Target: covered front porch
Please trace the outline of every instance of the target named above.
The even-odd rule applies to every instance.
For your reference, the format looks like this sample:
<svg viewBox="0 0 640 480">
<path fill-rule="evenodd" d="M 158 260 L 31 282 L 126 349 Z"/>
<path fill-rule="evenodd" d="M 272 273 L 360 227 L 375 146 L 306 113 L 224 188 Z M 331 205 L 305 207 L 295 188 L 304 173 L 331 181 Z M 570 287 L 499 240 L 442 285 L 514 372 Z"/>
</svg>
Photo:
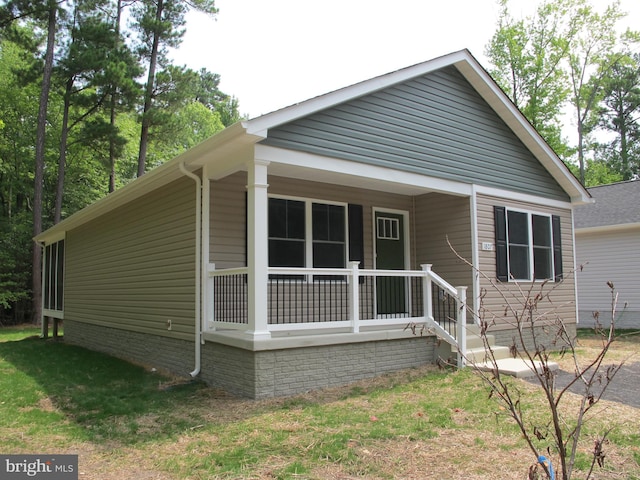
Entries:
<svg viewBox="0 0 640 480">
<path fill-rule="evenodd" d="M 202 317 L 203 337 L 206 341 L 233 345 L 252 350 L 287 345 L 281 339 L 296 339 L 297 344 L 307 344 L 358 341 L 378 337 L 408 338 L 414 334 L 435 335 L 454 346 L 452 350 L 464 353 L 468 288 L 473 292 L 471 268 L 452 252 L 449 242 L 466 258 L 473 259 L 472 190 L 467 185 L 373 167 L 362 168 L 353 163 L 269 147 L 260 147 L 242 167 L 218 172 L 210 165 L 204 165 L 204 238 L 203 273 Z M 302 234 L 291 234 L 292 225 L 273 225 L 275 211 L 290 219 L 299 214 Z M 316 234 L 319 222 L 316 215 L 329 225 L 327 232 Z M 337 234 L 328 231 L 341 224 L 345 228 Z M 316 252 L 330 252 L 324 257 Z"/>
<path fill-rule="evenodd" d="M 458 365 L 463 367 L 466 348 L 466 286 L 452 287 L 433 271 L 430 264 L 422 265 L 422 270 L 394 270 L 360 269 L 357 262 L 351 262 L 347 269 L 318 269 L 268 268 L 269 280 L 266 286 L 267 304 L 265 309 L 266 315 L 250 316 L 249 268 L 215 269 L 215 264 L 209 266 L 207 287 L 208 295 L 205 332 L 231 336 L 244 335 L 272 338 L 350 333 L 354 334 L 399 329 L 419 335 L 435 335 L 455 347 L 458 353 Z"/>
</svg>

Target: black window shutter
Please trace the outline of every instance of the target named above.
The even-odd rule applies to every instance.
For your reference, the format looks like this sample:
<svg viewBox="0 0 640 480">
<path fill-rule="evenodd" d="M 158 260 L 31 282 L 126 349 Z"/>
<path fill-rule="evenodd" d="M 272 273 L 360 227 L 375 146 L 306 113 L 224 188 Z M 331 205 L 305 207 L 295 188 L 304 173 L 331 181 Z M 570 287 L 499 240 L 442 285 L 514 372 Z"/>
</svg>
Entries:
<svg viewBox="0 0 640 480">
<path fill-rule="evenodd" d="M 363 205 L 348 204 L 348 208 L 349 247 L 348 245 L 349 255 L 348 254 L 349 261 L 359 261 L 360 263 L 359 268 L 364 268 L 364 245 L 363 222 Z"/>
<path fill-rule="evenodd" d="M 563 278 L 562 255 L 561 237 L 560 220 L 560 216 L 553 215 L 552 218 L 553 253 L 554 269 L 554 280 L 559 282 Z"/>
<path fill-rule="evenodd" d="M 506 211 L 505 207 L 498 206 L 494 206 L 495 235 L 496 257 L 496 275 L 498 280 L 503 282 L 508 281 L 509 276 L 508 269 L 508 260 L 506 221 Z"/>
</svg>

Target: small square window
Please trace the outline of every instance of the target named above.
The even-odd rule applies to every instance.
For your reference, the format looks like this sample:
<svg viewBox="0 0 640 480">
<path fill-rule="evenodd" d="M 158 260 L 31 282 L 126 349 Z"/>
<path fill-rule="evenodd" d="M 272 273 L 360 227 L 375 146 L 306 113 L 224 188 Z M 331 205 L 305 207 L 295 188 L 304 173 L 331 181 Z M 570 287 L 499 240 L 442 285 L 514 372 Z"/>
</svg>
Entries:
<svg viewBox="0 0 640 480">
<path fill-rule="evenodd" d="M 399 219 L 395 218 L 381 217 L 377 217 L 377 238 L 385 240 L 400 240 L 399 223 Z"/>
</svg>

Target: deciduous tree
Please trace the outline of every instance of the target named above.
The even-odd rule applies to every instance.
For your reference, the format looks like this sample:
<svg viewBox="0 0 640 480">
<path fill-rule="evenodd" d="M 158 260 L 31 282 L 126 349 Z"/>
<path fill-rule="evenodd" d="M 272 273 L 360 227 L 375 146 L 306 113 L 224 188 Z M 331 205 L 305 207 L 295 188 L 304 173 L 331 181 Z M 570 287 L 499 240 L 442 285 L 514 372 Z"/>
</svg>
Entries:
<svg viewBox="0 0 640 480">
<path fill-rule="evenodd" d="M 568 148 L 561 136 L 561 115 L 562 107 L 568 99 L 569 92 L 565 60 L 567 56 L 571 38 L 575 33 L 572 26 L 567 24 L 564 0 L 553 2 L 545 2 L 538 7 L 535 15 L 522 19 L 517 19 L 512 16 L 508 6 L 508 0 L 499 0 L 501 11 L 497 28 L 486 49 L 486 53 L 493 66 L 489 71 L 514 103 L 554 149 L 558 154 L 567 154 Z"/>
<path fill-rule="evenodd" d="M 638 43 L 638 35 L 628 31 L 620 35 L 618 30 L 619 22 L 625 15 L 620 9 L 619 1 L 615 1 L 603 11 L 597 11 L 588 0 L 545 0 L 538 6 L 535 15 L 518 20 L 510 14 L 508 0 L 498 0 L 501 10 L 497 30 L 486 49 L 487 54 L 494 66 L 490 72 L 516 105 L 566 163 L 572 163 L 574 151 L 579 179 L 585 184 L 586 152 L 594 147 L 590 137 L 596 125 L 593 113 L 602 99 L 603 89 L 618 60 L 617 55 L 610 55 L 618 46 Z M 577 139 L 575 146 L 570 146 L 562 136 L 561 114 L 568 105 L 572 107 Z"/>
</svg>

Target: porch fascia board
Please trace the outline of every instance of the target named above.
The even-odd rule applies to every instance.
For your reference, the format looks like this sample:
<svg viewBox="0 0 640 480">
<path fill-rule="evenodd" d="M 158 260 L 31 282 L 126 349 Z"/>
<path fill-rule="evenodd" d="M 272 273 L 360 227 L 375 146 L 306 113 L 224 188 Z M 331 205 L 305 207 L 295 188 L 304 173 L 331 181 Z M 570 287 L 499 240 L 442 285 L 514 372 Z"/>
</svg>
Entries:
<svg viewBox="0 0 640 480">
<path fill-rule="evenodd" d="M 432 192 L 437 192 L 461 196 L 472 196 L 472 185 L 383 167 L 364 164 L 310 153 L 263 145 L 255 145 L 255 159 L 270 162 L 268 171 L 270 175 L 329 183 L 393 193 L 405 193 L 409 195 L 417 195 Z"/>
<path fill-rule="evenodd" d="M 475 193 L 485 195 L 513 200 L 550 207 L 568 209 L 572 209 L 572 203 L 569 201 L 563 201 L 532 195 L 517 192 L 479 185 L 474 185 Z"/>
<path fill-rule="evenodd" d="M 263 351 L 345 344 L 416 338 L 411 329 L 402 328 L 354 332 L 311 333 L 307 332 L 303 334 L 280 336 L 273 335 L 271 338 L 255 337 L 242 331 L 230 330 L 219 330 L 202 334 L 205 341 L 221 344 L 250 351 Z M 425 339 L 431 334 L 424 334 Z"/>
</svg>

